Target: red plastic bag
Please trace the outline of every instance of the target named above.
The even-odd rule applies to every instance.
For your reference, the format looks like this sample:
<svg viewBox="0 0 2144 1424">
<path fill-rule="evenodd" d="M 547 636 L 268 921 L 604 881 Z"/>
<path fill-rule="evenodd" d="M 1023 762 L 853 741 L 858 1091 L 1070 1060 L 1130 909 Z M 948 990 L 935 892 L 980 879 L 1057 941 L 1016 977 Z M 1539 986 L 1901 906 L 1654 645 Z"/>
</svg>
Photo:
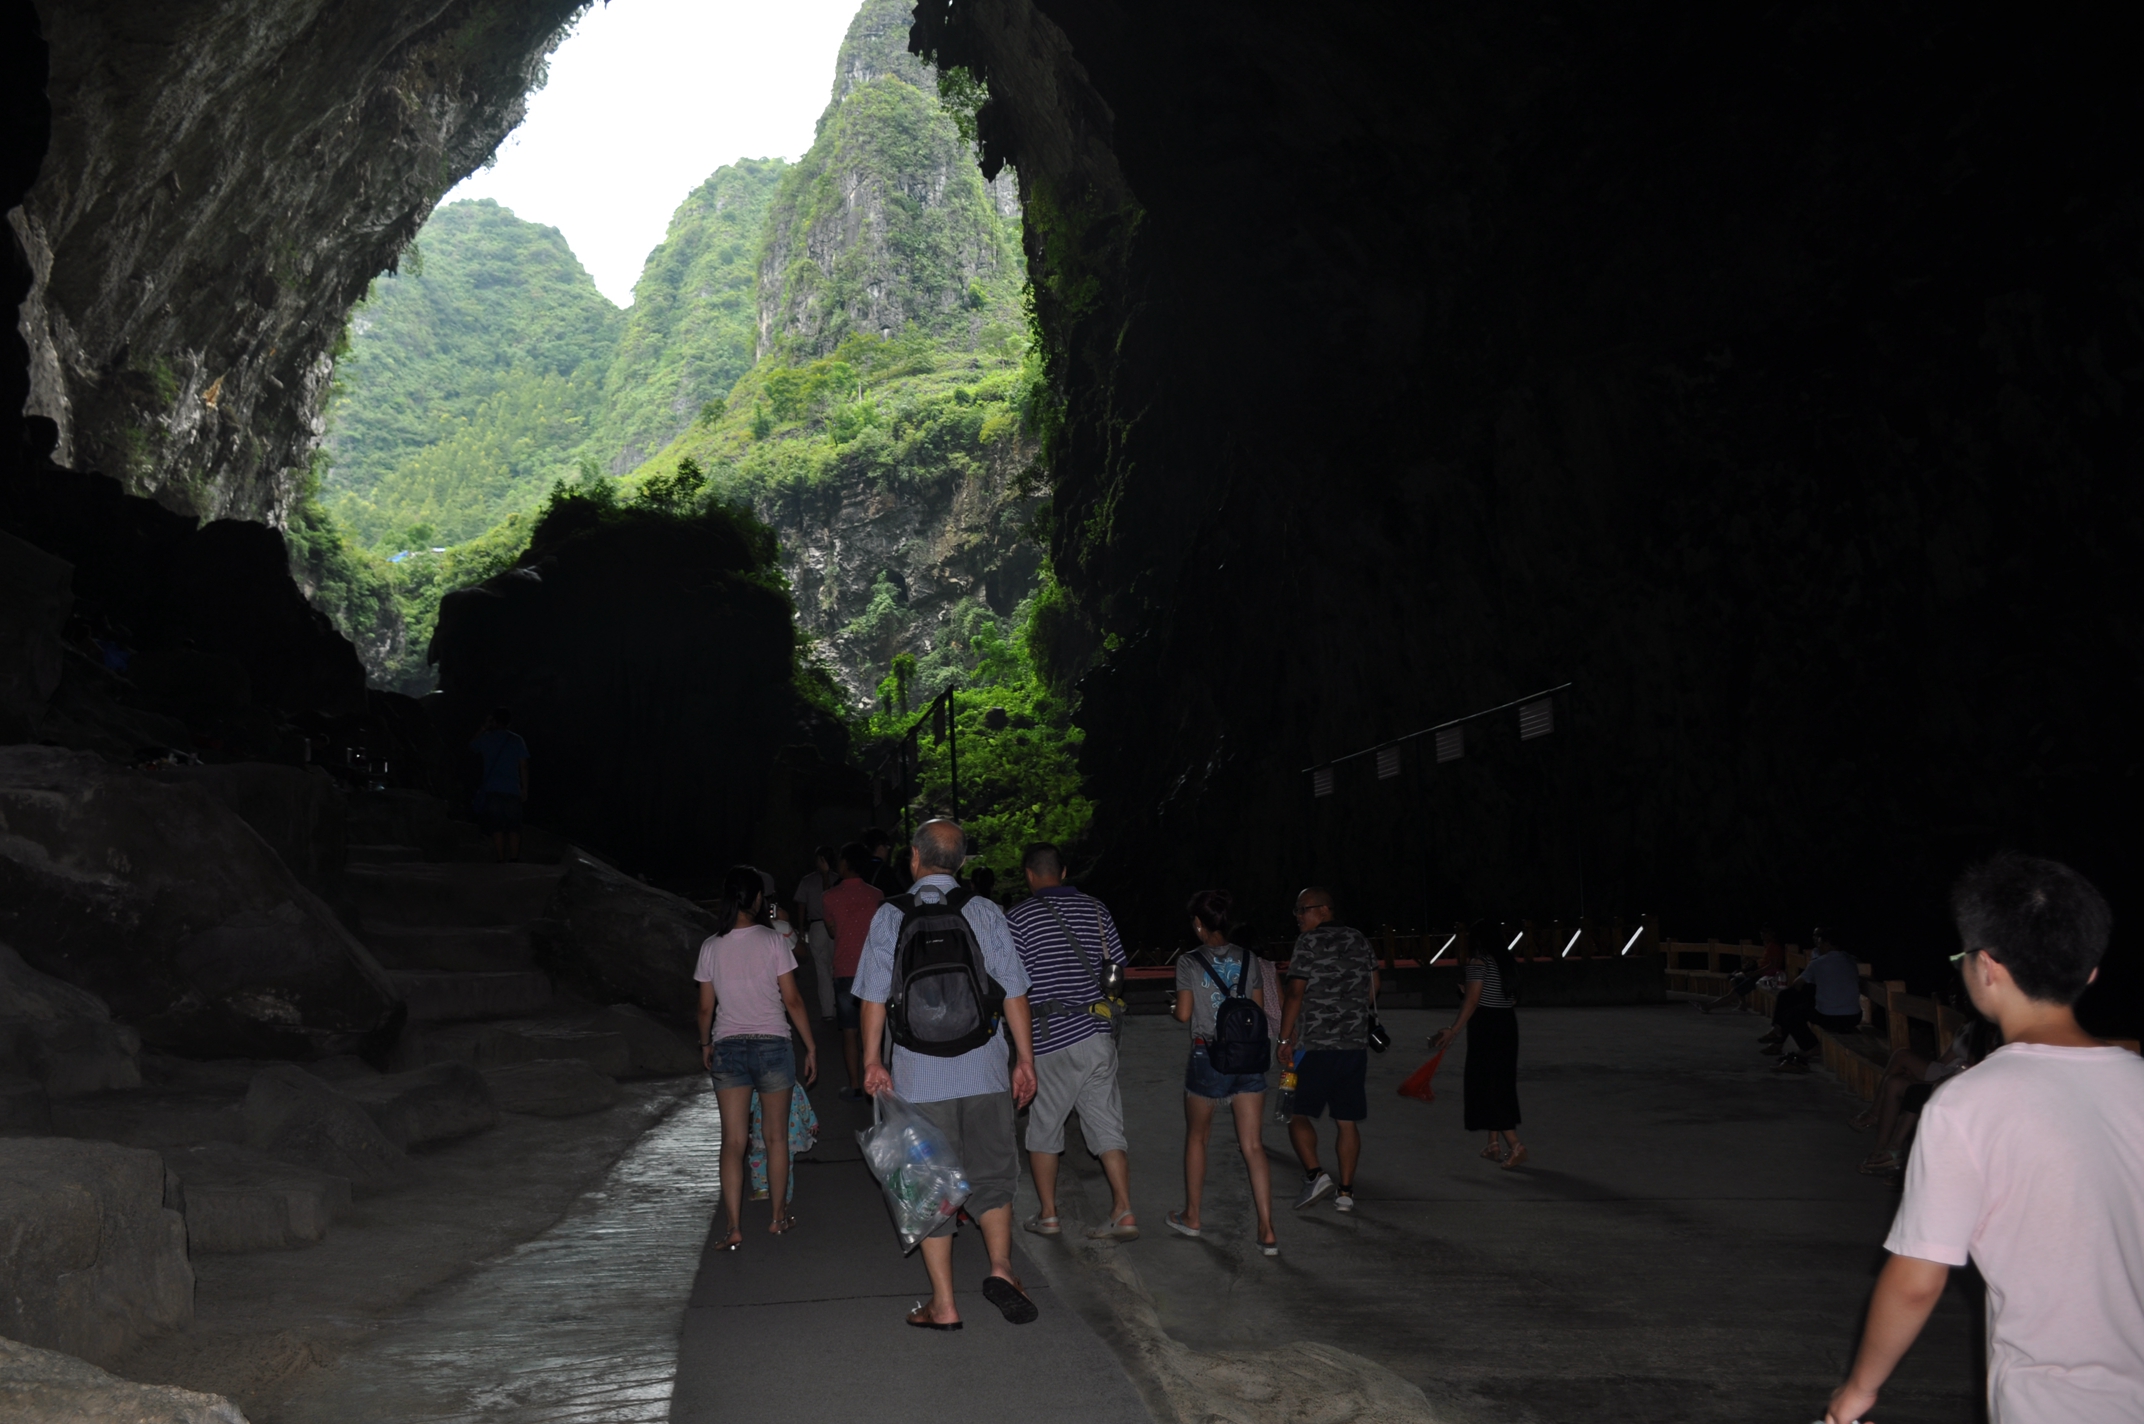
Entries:
<svg viewBox="0 0 2144 1424">
<path fill-rule="evenodd" d="M 1431 1083 L 1444 1055 L 1444 1050 L 1440 1050 L 1402 1083 L 1397 1090 L 1400 1095 L 1415 1098 L 1426 1103 L 1433 1103 L 1436 1099 Z"/>
</svg>

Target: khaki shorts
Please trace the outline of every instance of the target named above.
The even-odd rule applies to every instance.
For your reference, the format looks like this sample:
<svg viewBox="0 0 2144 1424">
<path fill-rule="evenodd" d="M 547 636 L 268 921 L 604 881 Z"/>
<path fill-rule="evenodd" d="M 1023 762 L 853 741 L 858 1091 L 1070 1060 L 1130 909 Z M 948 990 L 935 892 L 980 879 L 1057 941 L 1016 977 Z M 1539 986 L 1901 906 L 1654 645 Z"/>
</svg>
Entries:
<svg viewBox="0 0 2144 1424">
<path fill-rule="evenodd" d="M 1081 1131 L 1089 1151 L 1098 1156 L 1106 1151 L 1127 1149 L 1119 1087 L 1117 1043 L 1109 1033 L 1094 1034 L 1063 1049 L 1036 1056 L 1037 1092 L 1029 1111 L 1026 1145 L 1029 1152 L 1062 1153 L 1067 1119 L 1076 1108 L 1080 1117 Z"/>
<path fill-rule="evenodd" d="M 972 1188 L 964 1206 L 969 1216 L 978 1220 L 986 1212 L 1012 1204 L 1019 1175 L 1013 1100 L 1009 1091 L 930 1102 L 913 1103 L 913 1108 L 943 1132 Z M 952 1235 L 956 1228 L 957 1216 L 945 1220 L 931 1235 Z"/>
</svg>

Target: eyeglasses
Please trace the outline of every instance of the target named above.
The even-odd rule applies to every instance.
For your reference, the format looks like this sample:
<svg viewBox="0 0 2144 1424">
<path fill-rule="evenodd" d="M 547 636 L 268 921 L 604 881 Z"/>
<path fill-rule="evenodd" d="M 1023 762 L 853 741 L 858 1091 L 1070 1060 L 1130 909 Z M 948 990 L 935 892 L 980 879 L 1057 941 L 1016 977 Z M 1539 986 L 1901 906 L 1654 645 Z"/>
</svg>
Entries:
<svg viewBox="0 0 2144 1424">
<path fill-rule="evenodd" d="M 1973 954 L 1984 952 L 1976 949 L 1968 949 L 1948 956 L 1949 962 L 1955 965 L 1961 965 L 1964 960 Z"/>
</svg>

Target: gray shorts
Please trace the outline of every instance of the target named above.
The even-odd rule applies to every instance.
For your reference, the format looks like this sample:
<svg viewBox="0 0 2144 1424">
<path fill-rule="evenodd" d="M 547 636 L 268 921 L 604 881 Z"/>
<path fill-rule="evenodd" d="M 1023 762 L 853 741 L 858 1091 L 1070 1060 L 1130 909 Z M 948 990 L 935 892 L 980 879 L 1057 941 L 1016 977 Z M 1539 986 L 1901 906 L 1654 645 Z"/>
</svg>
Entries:
<svg viewBox="0 0 2144 1424">
<path fill-rule="evenodd" d="M 1030 1107 L 1025 1147 L 1031 1152 L 1061 1153 L 1064 1149 L 1065 1125 L 1071 1111 L 1078 1110 L 1082 1132 L 1089 1151 L 1097 1155 L 1112 1150 L 1127 1150 L 1119 1086 L 1117 1044 L 1110 1034 L 1101 1032 L 1064 1048 L 1036 1056 L 1037 1093 Z"/>
<path fill-rule="evenodd" d="M 1020 1175 L 1011 1092 L 1000 1092 L 911 1105 L 941 1131 L 947 1139 L 972 1188 L 964 1206 L 969 1216 L 978 1219 L 986 1212 L 1011 1205 Z M 949 1218 L 930 1234 L 937 1236 L 954 1234 L 957 1218 Z"/>
</svg>

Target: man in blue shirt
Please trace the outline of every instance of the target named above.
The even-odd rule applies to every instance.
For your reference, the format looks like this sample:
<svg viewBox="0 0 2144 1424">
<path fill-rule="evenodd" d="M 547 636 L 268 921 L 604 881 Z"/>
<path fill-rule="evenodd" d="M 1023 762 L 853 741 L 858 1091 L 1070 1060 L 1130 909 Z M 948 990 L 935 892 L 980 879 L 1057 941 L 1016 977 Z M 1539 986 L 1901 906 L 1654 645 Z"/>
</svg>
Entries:
<svg viewBox="0 0 2144 1424">
<path fill-rule="evenodd" d="M 982 1045 L 956 1057 L 931 1057 L 894 1045 L 890 1066 L 882 1060 L 887 1001 L 894 991 L 895 953 L 904 913 L 896 903 L 881 905 L 871 923 L 851 990 L 860 1002 L 866 1093 L 893 1093 L 911 1103 L 946 1136 L 972 1187 L 965 1209 L 981 1228 L 991 1265 L 981 1293 L 1013 1324 L 1030 1323 L 1038 1313 L 1011 1270 L 1011 1212 L 1018 1176 L 1018 1152 L 1013 1115 L 1035 1095 L 1036 1081 L 1028 1001 L 1029 977 L 1014 946 L 1003 911 L 988 899 L 973 897 L 961 906 L 991 976 L 1005 992 L 1003 1030 Z M 918 877 L 908 893 L 925 901 L 941 901 L 960 888 L 956 874 L 965 859 L 966 837 L 958 823 L 938 818 L 919 826 L 912 841 Z M 920 1245 L 932 1287 L 932 1299 L 908 1314 L 909 1325 L 943 1331 L 962 1328 L 952 1280 L 952 1236 L 956 1223 L 951 1218 Z M 1017 1061 L 1008 1069 L 1008 1040 Z"/>
<path fill-rule="evenodd" d="M 478 798 L 482 828 L 491 833 L 498 861 L 519 860 L 521 816 L 529 785 L 529 750 L 523 738 L 511 730 L 512 712 L 502 705 L 494 709 L 470 745 L 482 761 Z"/>
<path fill-rule="evenodd" d="M 1781 1053 L 1775 1072 L 1808 1073 L 1808 1057 L 1817 1050 L 1818 1041 L 1810 1024 L 1820 1025 L 1832 1033 L 1852 1033 L 1861 1023 L 1859 964 L 1853 957 L 1837 947 L 1824 930 L 1816 931 L 1816 953 L 1790 986 L 1778 995 L 1773 1033 L 1766 1036 L 1767 1052 Z"/>
<path fill-rule="evenodd" d="M 1113 1197 L 1109 1222 L 1089 1228 L 1089 1239 L 1136 1240 L 1140 1234 L 1129 1202 L 1128 1155 L 1119 1085 L 1117 1044 L 1099 976 L 1126 959 L 1119 933 L 1107 909 L 1099 901 L 1064 883 L 1065 863 L 1057 846 L 1042 842 L 1027 849 L 1022 865 L 1031 894 L 1007 914 L 1015 946 L 1030 977 L 1030 1010 L 1036 1024 L 1037 1096 L 1029 1114 L 1026 1145 L 1040 1204 L 1039 1213 L 1025 1224 L 1028 1231 L 1047 1236 L 1061 1235 L 1055 1186 L 1067 1118 L 1076 1108 L 1087 1148 L 1099 1157 Z"/>
</svg>

